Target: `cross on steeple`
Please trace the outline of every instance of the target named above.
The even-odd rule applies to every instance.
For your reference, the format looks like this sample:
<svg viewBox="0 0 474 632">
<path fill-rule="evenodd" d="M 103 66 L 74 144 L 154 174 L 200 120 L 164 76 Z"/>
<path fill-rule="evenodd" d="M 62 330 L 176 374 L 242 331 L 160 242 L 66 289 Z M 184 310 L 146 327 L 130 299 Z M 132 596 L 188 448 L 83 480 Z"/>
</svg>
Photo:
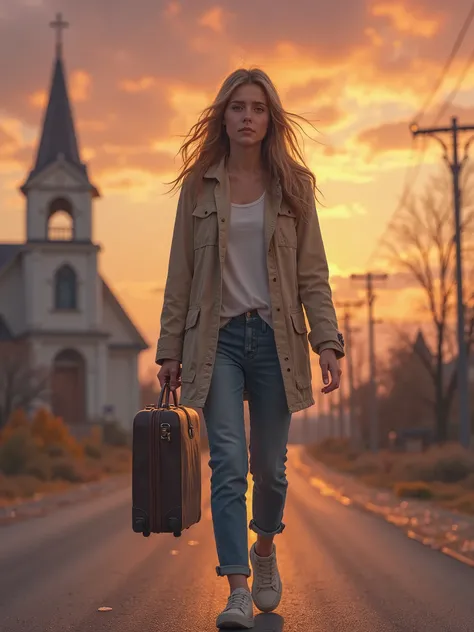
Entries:
<svg viewBox="0 0 474 632">
<path fill-rule="evenodd" d="M 56 30 L 56 50 L 58 58 L 62 52 L 62 31 L 69 27 L 69 22 L 63 21 L 62 17 L 62 13 L 56 13 L 56 20 L 50 23 L 50 27 Z"/>
</svg>

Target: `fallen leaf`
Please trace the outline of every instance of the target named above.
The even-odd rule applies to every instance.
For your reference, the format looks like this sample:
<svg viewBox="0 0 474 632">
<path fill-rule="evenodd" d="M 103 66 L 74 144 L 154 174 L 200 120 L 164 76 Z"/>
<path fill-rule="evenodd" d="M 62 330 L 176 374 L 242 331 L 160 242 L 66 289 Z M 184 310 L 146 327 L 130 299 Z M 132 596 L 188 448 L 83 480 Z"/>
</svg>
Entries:
<svg viewBox="0 0 474 632">
<path fill-rule="evenodd" d="M 101 606 L 103 607 L 99 607 L 98 610 L 99 611 L 103 612 L 107 612 L 112 610 L 112 607 Z"/>
</svg>

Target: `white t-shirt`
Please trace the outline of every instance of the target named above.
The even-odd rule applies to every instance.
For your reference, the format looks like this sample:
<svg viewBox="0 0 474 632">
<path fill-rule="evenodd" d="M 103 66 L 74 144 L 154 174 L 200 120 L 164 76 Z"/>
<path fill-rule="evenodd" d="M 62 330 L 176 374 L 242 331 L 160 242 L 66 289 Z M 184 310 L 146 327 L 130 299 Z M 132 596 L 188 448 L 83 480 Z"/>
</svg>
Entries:
<svg viewBox="0 0 474 632">
<path fill-rule="evenodd" d="M 221 316 L 220 327 L 224 326 L 231 318 L 242 314 L 247 311 L 258 310 L 259 316 L 272 328 L 271 307 L 265 246 L 264 227 L 264 206 L 265 192 L 259 199 L 251 203 L 245 204 L 231 204 L 231 213 L 228 234 L 227 250 L 223 273 Z"/>
</svg>

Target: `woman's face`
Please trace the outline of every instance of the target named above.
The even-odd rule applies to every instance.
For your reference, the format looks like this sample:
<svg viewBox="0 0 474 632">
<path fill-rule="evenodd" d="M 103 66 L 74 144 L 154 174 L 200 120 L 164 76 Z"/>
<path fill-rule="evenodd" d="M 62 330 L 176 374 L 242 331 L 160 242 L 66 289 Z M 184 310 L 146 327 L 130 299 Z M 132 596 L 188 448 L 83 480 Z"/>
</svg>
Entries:
<svg viewBox="0 0 474 632">
<path fill-rule="evenodd" d="M 268 128 L 270 116 L 266 96 L 264 91 L 259 85 L 253 84 L 243 84 L 235 90 L 226 108 L 224 115 L 224 122 L 227 133 L 231 142 L 245 146 L 250 146 L 260 144 L 264 138 Z"/>
</svg>

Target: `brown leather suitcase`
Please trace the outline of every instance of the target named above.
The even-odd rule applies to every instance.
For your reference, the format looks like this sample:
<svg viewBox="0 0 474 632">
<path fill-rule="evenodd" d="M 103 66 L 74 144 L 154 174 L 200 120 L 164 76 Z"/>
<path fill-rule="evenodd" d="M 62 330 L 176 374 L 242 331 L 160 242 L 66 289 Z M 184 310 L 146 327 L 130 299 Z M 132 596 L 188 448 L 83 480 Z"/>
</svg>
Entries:
<svg viewBox="0 0 474 632">
<path fill-rule="evenodd" d="M 176 537 L 180 536 L 181 532 L 199 521 L 201 517 L 201 474 L 200 419 L 197 411 L 178 405 L 175 390 L 173 393 L 174 405 L 170 405 L 170 387 L 166 383 L 159 397 L 158 406 L 148 406 L 136 414 L 133 423 L 132 452 L 132 527 L 134 532 L 141 533 L 146 537 L 153 533 L 172 533 Z"/>
</svg>

